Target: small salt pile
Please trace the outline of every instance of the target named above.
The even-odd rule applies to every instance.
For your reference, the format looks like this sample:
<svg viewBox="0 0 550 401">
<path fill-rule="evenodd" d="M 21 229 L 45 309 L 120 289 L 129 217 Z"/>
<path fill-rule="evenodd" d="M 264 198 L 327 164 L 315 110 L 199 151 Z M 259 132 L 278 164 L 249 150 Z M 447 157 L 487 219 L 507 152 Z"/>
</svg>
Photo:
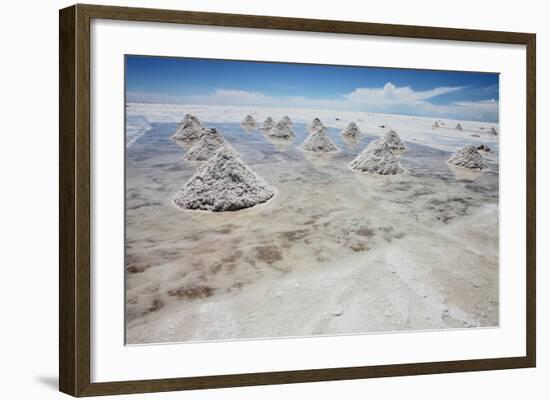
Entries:
<svg viewBox="0 0 550 401">
<path fill-rule="evenodd" d="M 381 141 L 375 141 L 367 146 L 349 165 L 350 169 L 381 175 L 396 175 L 404 172 L 403 168 L 387 142 Z"/>
<path fill-rule="evenodd" d="M 242 120 L 241 124 L 243 127 L 244 128 L 248 130 L 253 130 L 256 126 L 256 122 L 253 117 L 249 114 Z"/>
<path fill-rule="evenodd" d="M 274 196 L 274 190 L 260 177 L 253 172 L 239 157 L 236 153 L 225 146 L 223 146 L 205 163 L 194 174 L 175 197 L 174 202 L 177 206 L 183 209 L 200 210 L 216 212 L 231 211 L 247 208 L 265 202 Z"/>
<path fill-rule="evenodd" d="M 274 127 L 275 127 L 276 123 L 271 117 L 267 117 L 263 123 L 262 127 L 259 129 L 264 132 L 268 132 L 270 130 Z"/>
<path fill-rule="evenodd" d="M 282 120 L 281 120 L 270 130 L 266 133 L 267 136 L 271 138 L 282 139 L 287 139 L 292 138 L 296 135 L 294 133 L 288 125 Z"/>
<path fill-rule="evenodd" d="M 439 128 L 439 123 L 436 121 L 435 121 L 432 127 L 433 128 Z"/>
<path fill-rule="evenodd" d="M 190 114 L 186 114 L 183 120 L 177 126 L 176 131 L 172 137 L 175 141 L 184 142 L 190 142 L 198 140 L 200 137 L 204 128 L 198 118 Z"/>
<path fill-rule="evenodd" d="M 309 131 L 312 132 L 313 132 L 320 128 L 324 128 L 324 126 L 320 119 L 318 118 L 314 118 L 311 123 L 309 127 Z"/>
<path fill-rule="evenodd" d="M 393 152 L 399 152 L 407 150 L 404 144 L 399 136 L 394 130 L 389 130 L 391 131 L 387 132 L 383 138 L 383 142 L 387 143 L 390 148 Z"/>
<path fill-rule="evenodd" d="M 490 134 L 493 135 L 498 135 L 498 133 L 494 127 L 491 127 Z"/>
<path fill-rule="evenodd" d="M 293 125 L 293 123 L 291 119 L 286 115 L 280 120 L 283 121 L 287 126 L 292 127 Z"/>
<path fill-rule="evenodd" d="M 209 159 L 217 150 L 225 144 L 225 142 L 223 138 L 214 127 L 208 129 L 204 129 L 198 141 L 189 149 L 184 158 L 189 161 L 205 161 Z"/>
<path fill-rule="evenodd" d="M 330 138 L 327 133 L 325 127 L 321 125 L 316 128 L 308 136 L 300 147 L 301 150 L 307 152 L 321 152 L 325 153 L 338 152 L 339 150 Z"/>
<path fill-rule="evenodd" d="M 482 156 L 474 145 L 466 145 L 457 151 L 448 161 L 449 164 L 456 166 L 473 170 L 484 170 L 488 167 Z"/>
<path fill-rule="evenodd" d="M 463 129 L 460 123 L 458 123 L 455 128 L 456 129 L 462 131 Z"/>
<path fill-rule="evenodd" d="M 355 122 L 350 122 L 346 129 L 341 133 L 342 137 L 346 138 L 350 138 L 357 139 L 361 134 L 361 132 L 359 128 L 356 124 Z"/>
</svg>

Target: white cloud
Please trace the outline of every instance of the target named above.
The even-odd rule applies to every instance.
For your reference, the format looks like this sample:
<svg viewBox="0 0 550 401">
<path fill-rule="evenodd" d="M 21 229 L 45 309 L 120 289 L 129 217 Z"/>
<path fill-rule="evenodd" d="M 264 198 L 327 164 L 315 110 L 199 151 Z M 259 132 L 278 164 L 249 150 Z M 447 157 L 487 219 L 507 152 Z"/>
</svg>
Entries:
<svg viewBox="0 0 550 401">
<path fill-rule="evenodd" d="M 448 104 L 436 104 L 429 101 L 435 97 L 459 91 L 465 87 L 439 87 L 424 91 L 416 91 L 408 86 L 398 87 L 389 82 L 381 88 L 358 88 L 351 92 L 335 99 L 309 98 L 301 96 L 275 97 L 262 93 L 228 89 L 218 89 L 208 94 L 203 95 L 171 96 L 132 92 L 128 94 L 128 100 L 133 101 L 212 105 L 257 106 L 360 111 L 453 118 L 457 119 L 487 121 L 498 121 L 498 101 L 493 100 L 452 102 Z"/>
</svg>

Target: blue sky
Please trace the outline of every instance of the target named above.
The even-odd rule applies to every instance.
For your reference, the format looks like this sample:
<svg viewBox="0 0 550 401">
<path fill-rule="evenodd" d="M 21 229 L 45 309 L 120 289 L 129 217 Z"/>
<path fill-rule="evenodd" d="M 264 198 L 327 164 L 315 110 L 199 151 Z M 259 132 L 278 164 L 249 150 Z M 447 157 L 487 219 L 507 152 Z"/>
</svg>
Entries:
<svg viewBox="0 0 550 401">
<path fill-rule="evenodd" d="M 499 74 L 441 71 L 337 66 L 180 58 L 139 56 L 126 56 L 126 88 L 128 101 L 188 104 L 223 105 L 327 109 L 387 113 L 498 122 Z"/>
</svg>

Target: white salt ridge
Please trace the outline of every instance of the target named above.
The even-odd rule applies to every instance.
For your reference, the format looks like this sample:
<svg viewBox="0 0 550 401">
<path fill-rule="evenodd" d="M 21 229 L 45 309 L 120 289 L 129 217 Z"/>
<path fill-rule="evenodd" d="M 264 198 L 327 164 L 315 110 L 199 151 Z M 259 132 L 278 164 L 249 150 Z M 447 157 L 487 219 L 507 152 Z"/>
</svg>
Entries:
<svg viewBox="0 0 550 401">
<path fill-rule="evenodd" d="M 205 161 L 212 157 L 217 150 L 221 147 L 225 145 L 225 141 L 215 128 L 211 128 L 207 129 L 204 129 L 199 139 L 188 151 L 185 156 L 185 159 L 189 161 Z"/>
<path fill-rule="evenodd" d="M 253 117 L 249 114 L 241 121 L 241 124 L 245 129 L 250 130 L 255 128 L 256 126 L 256 122 Z"/>
<path fill-rule="evenodd" d="M 399 136 L 394 130 L 389 130 L 391 131 L 387 132 L 383 138 L 383 142 L 385 142 L 390 148 L 393 152 L 399 152 L 407 150 L 404 144 Z"/>
<path fill-rule="evenodd" d="M 282 120 L 277 123 L 275 127 L 274 127 L 266 133 L 267 136 L 272 138 L 281 139 L 286 139 L 293 138 L 295 135 L 291 128 Z"/>
<path fill-rule="evenodd" d="M 346 128 L 342 133 L 341 135 L 345 138 L 350 138 L 357 139 L 361 134 L 361 132 L 359 128 L 355 122 L 350 122 L 348 126 Z"/>
<path fill-rule="evenodd" d="M 175 141 L 186 142 L 192 142 L 198 140 L 200 137 L 204 128 L 198 118 L 190 114 L 186 114 L 184 118 L 177 126 L 176 131 L 172 137 Z"/>
<path fill-rule="evenodd" d="M 487 169 L 487 165 L 483 157 L 474 145 L 466 145 L 456 152 L 448 161 L 449 164 L 460 167 L 472 170 L 477 170 L 482 171 Z"/>
<path fill-rule="evenodd" d="M 394 175 L 403 173 L 404 171 L 398 159 L 394 154 L 390 146 L 385 141 L 376 141 L 369 144 L 349 165 L 350 169 L 381 175 Z"/>
<path fill-rule="evenodd" d="M 332 140 L 331 140 L 326 131 L 326 128 L 322 126 L 318 126 L 308 136 L 300 147 L 301 151 L 312 152 L 322 152 L 327 153 L 338 152 L 339 150 Z"/>
<path fill-rule="evenodd" d="M 260 177 L 254 173 L 236 153 L 224 145 L 205 163 L 194 174 L 175 197 L 174 202 L 177 206 L 183 209 L 198 210 L 217 212 L 241 210 L 265 202 L 274 196 L 274 190 Z"/>
<path fill-rule="evenodd" d="M 276 126 L 276 123 L 270 116 L 266 118 L 261 127 L 260 130 L 264 132 L 267 132 Z"/>
<path fill-rule="evenodd" d="M 314 118 L 309 126 L 309 131 L 312 132 L 313 132 L 320 128 L 324 128 L 324 126 L 320 119 L 316 117 L 317 118 Z"/>
</svg>

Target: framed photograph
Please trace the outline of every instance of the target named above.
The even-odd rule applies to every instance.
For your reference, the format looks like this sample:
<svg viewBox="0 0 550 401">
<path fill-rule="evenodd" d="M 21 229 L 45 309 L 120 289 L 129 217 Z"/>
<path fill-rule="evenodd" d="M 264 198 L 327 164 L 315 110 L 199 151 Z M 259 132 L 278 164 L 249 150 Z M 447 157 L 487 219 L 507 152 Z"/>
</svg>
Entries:
<svg viewBox="0 0 550 401">
<path fill-rule="evenodd" d="M 76 396 L 86 396 L 534 367 L 536 362 L 535 275 L 535 34 L 85 5 L 75 5 L 60 11 L 60 391 Z"/>
</svg>

